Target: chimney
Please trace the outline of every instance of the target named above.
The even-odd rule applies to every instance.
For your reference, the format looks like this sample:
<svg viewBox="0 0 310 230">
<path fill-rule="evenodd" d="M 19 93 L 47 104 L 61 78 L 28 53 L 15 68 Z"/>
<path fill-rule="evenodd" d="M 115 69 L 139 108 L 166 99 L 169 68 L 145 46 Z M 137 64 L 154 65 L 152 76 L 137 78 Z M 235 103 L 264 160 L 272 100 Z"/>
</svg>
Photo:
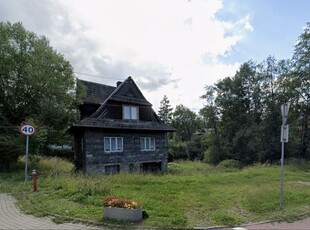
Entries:
<svg viewBox="0 0 310 230">
<path fill-rule="evenodd" d="M 117 82 L 117 87 L 121 84 L 123 83 L 120 81 Z"/>
</svg>

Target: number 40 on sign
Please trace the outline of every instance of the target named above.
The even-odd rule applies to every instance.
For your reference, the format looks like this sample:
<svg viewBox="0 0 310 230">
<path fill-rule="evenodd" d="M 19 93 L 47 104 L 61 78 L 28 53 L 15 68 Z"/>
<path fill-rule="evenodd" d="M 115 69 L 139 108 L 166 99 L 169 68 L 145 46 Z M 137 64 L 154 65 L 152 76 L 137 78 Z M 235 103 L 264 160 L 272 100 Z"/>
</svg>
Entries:
<svg viewBox="0 0 310 230">
<path fill-rule="evenodd" d="M 34 135 L 36 131 L 36 129 L 33 125 L 29 124 L 22 124 L 21 126 L 20 124 L 19 130 L 22 135 L 29 136 Z"/>
</svg>

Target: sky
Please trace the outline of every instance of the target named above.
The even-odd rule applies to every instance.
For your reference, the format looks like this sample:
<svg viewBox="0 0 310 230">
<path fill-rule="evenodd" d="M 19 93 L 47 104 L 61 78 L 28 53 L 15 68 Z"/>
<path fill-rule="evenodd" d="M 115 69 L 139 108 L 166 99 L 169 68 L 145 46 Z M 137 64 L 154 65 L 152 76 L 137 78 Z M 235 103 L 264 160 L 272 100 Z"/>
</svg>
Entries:
<svg viewBox="0 0 310 230">
<path fill-rule="evenodd" d="M 269 56 L 273 56 L 277 59 L 291 59 L 296 41 L 309 21 L 310 1 L 306 0 L 0 0 L 0 21 L 21 22 L 26 29 L 40 35 L 46 36 L 49 40 L 51 46 L 69 60 L 78 79 L 116 86 L 116 82 L 132 77 L 148 101 L 153 105 L 153 110 L 158 111 L 162 98 L 166 95 L 170 101 L 170 105 L 174 107 L 181 104 L 196 112 L 203 107 L 204 101 L 199 98 L 205 93 L 205 86 L 213 84 L 226 77 L 233 76 L 241 64 L 250 60 L 260 63 Z"/>
</svg>

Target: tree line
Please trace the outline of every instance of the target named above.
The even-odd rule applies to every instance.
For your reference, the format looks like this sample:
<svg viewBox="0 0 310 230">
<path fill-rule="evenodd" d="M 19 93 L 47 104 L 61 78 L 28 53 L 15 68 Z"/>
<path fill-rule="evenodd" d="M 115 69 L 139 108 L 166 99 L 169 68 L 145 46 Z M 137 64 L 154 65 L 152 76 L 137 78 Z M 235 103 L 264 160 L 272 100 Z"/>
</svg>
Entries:
<svg viewBox="0 0 310 230">
<path fill-rule="evenodd" d="M 72 65 L 59 53 L 50 46 L 47 38 L 43 36 L 39 36 L 25 29 L 21 23 L 0 22 L 0 171 L 7 171 L 12 163 L 16 162 L 18 156 L 25 154 L 25 137 L 18 133 L 18 128 L 21 123 L 30 123 L 35 126 L 40 127 L 35 135 L 31 137 L 29 152 L 35 154 L 46 151 L 48 144 L 62 144 L 68 140 L 70 140 L 66 134 L 67 129 L 77 117 L 76 109 L 83 93 L 82 88 L 80 91 L 76 89 Z"/>
<path fill-rule="evenodd" d="M 224 78 L 212 85 L 205 86 L 205 92 L 201 97 L 205 105 L 197 114 L 182 105 L 178 105 L 173 111 L 166 96 L 161 102 L 159 114 L 163 121 L 167 122 L 177 129 L 174 135 L 169 135 L 169 160 L 180 159 L 202 160 L 216 164 L 228 159 L 235 160 L 245 165 L 252 164 L 256 162 L 274 162 L 280 159 L 281 105 L 290 101 L 290 109 L 288 118 L 289 130 L 289 141 L 286 148 L 286 157 L 310 159 L 310 130 L 309 126 L 310 110 L 310 23 L 308 23 L 302 34 L 298 37 L 292 58 L 288 60 L 277 60 L 272 56 L 260 63 L 251 60 L 242 64 L 233 76 Z"/>
<path fill-rule="evenodd" d="M 197 114 L 183 105 L 179 105 L 172 109 L 169 100 L 166 96 L 162 99 L 159 115 L 163 121 L 176 128 L 176 132 L 169 135 L 169 160 L 179 159 L 202 160 L 216 164 L 226 159 L 237 160 L 244 164 L 250 164 L 254 162 L 272 162 L 279 159 L 280 133 L 281 118 L 280 105 L 289 101 L 291 105 L 288 121 L 290 125 L 290 137 L 287 146 L 286 157 L 310 158 L 309 142 L 310 138 L 309 122 L 310 112 L 310 26 L 309 22 L 303 32 L 298 38 L 293 56 L 290 60 L 277 60 L 273 57 L 269 57 L 261 63 L 250 61 L 242 64 L 234 76 L 225 78 L 212 85 L 205 86 L 205 93 L 200 97 L 206 104 Z M 18 126 L 22 123 L 30 123 L 40 128 L 35 136 L 31 136 L 30 147 L 30 152 L 34 154 L 45 152 L 50 144 L 63 144 L 71 140 L 66 132 L 72 123 L 78 119 L 77 107 L 85 93 L 85 89 L 76 87 L 72 66 L 62 55 L 51 47 L 47 38 L 26 30 L 21 23 L 0 22 L 0 171 L 6 171 L 10 166 L 20 155 L 24 155 L 25 143 L 25 137 L 18 133 Z"/>
</svg>

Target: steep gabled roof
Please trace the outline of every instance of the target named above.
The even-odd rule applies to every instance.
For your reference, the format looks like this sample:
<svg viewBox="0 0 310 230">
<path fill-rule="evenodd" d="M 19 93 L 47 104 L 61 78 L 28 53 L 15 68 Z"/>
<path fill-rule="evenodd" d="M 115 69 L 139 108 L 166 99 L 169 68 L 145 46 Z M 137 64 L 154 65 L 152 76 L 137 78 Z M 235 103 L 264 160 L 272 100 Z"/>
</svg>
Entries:
<svg viewBox="0 0 310 230">
<path fill-rule="evenodd" d="M 99 108 L 89 117 L 83 119 L 76 124 L 73 125 L 70 129 L 71 131 L 76 128 L 80 128 L 84 127 L 93 128 L 119 129 L 138 130 L 161 131 L 168 132 L 172 132 L 176 130 L 168 125 L 162 122 L 155 112 L 152 108 L 152 104 L 147 101 L 140 90 L 130 76 L 124 82 L 120 83 L 115 87 L 88 82 L 82 81 L 86 86 L 91 88 L 87 90 L 86 101 L 89 103 L 96 102 L 101 104 Z M 128 120 L 110 119 L 106 116 L 108 108 L 108 101 L 115 101 L 141 106 L 145 106 L 151 108 L 151 113 L 152 121 L 132 120 Z"/>
<path fill-rule="evenodd" d="M 90 118 L 86 118 L 82 120 L 77 124 L 73 125 L 72 128 L 78 128 L 84 127 L 91 128 L 99 128 L 114 129 L 135 130 L 140 130 L 157 131 L 172 132 L 176 130 L 172 127 L 162 122 L 141 121 L 133 120 L 124 120 L 106 119 Z"/>
<path fill-rule="evenodd" d="M 81 83 L 85 85 L 86 89 L 86 95 L 82 102 L 85 104 L 102 104 L 112 93 L 116 88 L 116 87 L 106 85 L 82 80 L 78 80 L 78 84 Z"/>
<path fill-rule="evenodd" d="M 93 115 L 91 115 L 91 118 L 103 118 L 102 113 L 103 115 L 106 108 L 107 103 L 110 99 L 112 101 L 118 101 L 131 104 L 141 105 L 148 106 L 152 106 L 152 104 L 147 101 L 140 90 L 135 83 L 131 77 L 129 76 L 125 81 L 118 85 L 118 86 L 111 94 L 103 103 Z"/>
<path fill-rule="evenodd" d="M 151 105 L 145 98 L 142 93 L 133 80 L 130 76 L 127 79 L 118 86 L 111 96 L 110 100 L 117 100 L 122 99 L 129 98 L 132 100 L 137 100 L 138 104 L 139 102 L 141 103 Z"/>
</svg>

